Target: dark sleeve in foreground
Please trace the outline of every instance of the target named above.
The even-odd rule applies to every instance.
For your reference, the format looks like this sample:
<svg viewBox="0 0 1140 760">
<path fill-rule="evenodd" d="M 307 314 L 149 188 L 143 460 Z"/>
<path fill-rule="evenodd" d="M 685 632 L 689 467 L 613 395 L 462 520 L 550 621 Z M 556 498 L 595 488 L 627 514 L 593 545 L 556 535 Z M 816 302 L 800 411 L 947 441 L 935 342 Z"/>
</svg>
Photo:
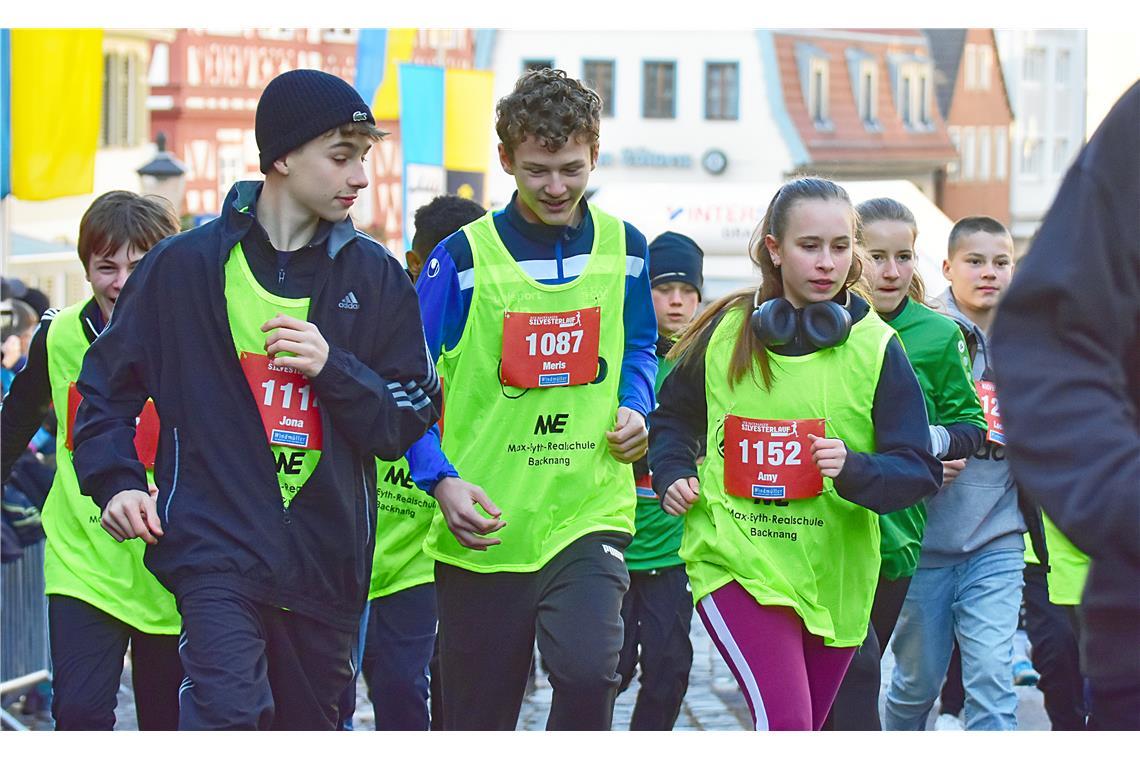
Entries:
<svg viewBox="0 0 1140 760">
<path fill-rule="evenodd" d="M 1140 170 L 1140 87 L 1137 83 L 1116 105 L 1066 176 L 1027 256 L 1022 260 L 1001 306 L 994 326 L 995 366 L 1013 476 L 1078 548 L 1096 559 L 1110 553 L 1129 558 L 1130 566 L 1140 565 L 1140 433 Z"/>
<path fill-rule="evenodd" d="M 171 237 L 150 251 L 128 279 L 116 303 L 113 318 L 86 352 L 77 384 L 83 399 L 76 416 L 74 431 L 74 465 L 81 491 L 103 509 L 116 494 L 126 490 L 148 491 L 145 468 L 138 458 L 134 442 L 136 419 L 150 395 L 146 383 L 154 358 L 150 349 L 157 344 L 154 332 L 161 319 L 168 318 L 163 311 L 162 292 L 156 285 L 156 267 L 161 261 L 161 248 Z"/>
<path fill-rule="evenodd" d="M 707 430 L 707 406 L 705 380 L 705 353 L 709 339 L 719 321 L 719 317 L 706 327 L 704 334 L 690 349 L 686 359 L 677 363 L 664 381 L 657 395 L 657 406 L 649 417 L 649 447 L 648 458 L 651 471 L 654 491 L 662 498 L 670 485 L 678 479 L 697 476 L 697 459 L 704 446 Z"/>
<path fill-rule="evenodd" d="M 959 422 L 946 425 L 944 427 L 949 435 L 950 441 L 947 453 L 942 459 L 946 460 L 962 459 L 973 455 L 982 446 L 987 432 L 968 422 Z"/>
<path fill-rule="evenodd" d="M 438 410 L 442 405 L 440 383 L 425 340 L 416 294 L 402 270 L 393 260 L 382 301 L 389 306 L 383 325 L 377 325 L 376 366 L 369 367 L 349 351 L 331 345 L 325 366 L 313 380 L 313 385 L 323 405 L 339 429 L 360 448 L 386 461 L 398 460 L 439 417 Z"/>
<path fill-rule="evenodd" d="M 876 443 L 874 453 L 849 452 L 843 469 L 834 481 L 837 491 L 843 498 L 882 514 L 905 508 L 933 495 L 942 484 L 942 464 L 929 453 L 929 432 L 924 397 L 913 370 L 898 338 L 894 336 L 888 345 L 876 390 L 872 414 Z"/>
<path fill-rule="evenodd" d="M 42 320 L 32 337 L 25 366 L 14 378 L 0 413 L 0 482 L 6 481 L 16 461 L 23 453 L 42 423 L 51 403 L 51 393 L 46 342 L 50 318 Z"/>
</svg>

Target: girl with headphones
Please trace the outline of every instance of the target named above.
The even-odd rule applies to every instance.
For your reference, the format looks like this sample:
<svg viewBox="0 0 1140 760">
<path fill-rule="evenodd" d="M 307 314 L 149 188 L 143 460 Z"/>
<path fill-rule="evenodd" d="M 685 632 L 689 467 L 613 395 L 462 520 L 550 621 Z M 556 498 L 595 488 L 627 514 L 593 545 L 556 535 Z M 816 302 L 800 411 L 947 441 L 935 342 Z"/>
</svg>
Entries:
<svg viewBox="0 0 1140 760">
<path fill-rule="evenodd" d="M 661 388 L 650 428 L 650 464 L 665 512 L 687 516 L 680 556 L 685 560 L 699 616 L 742 687 L 757 729 L 819 730 L 856 648 L 864 641 L 879 570 L 879 514 L 904 508 L 936 492 L 942 478 L 942 465 L 928 453 L 930 437 L 922 392 L 897 336 L 851 288 L 861 275 L 858 216 L 843 188 L 827 180 L 805 176 L 789 181 L 776 193 L 750 244 L 750 256 L 763 272 L 760 289 L 735 292 L 710 306 L 684 335 L 671 353 L 679 362 Z M 700 437 L 706 438 L 707 456 L 698 469 L 696 459 Z"/>
<path fill-rule="evenodd" d="M 892 198 L 876 198 L 860 204 L 856 209 L 861 220 L 866 279 L 874 312 L 898 333 L 923 391 L 930 428 L 931 452 L 943 462 L 944 487 L 965 467 L 965 459 L 982 446 L 987 424 L 971 376 L 971 362 L 962 333 L 953 320 L 925 306 L 925 287 L 915 267 L 917 227 L 914 216 L 906 206 Z M 871 613 L 871 630 L 854 658 L 836 698 L 827 727 L 836 730 L 879 730 L 880 660 L 896 624 L 911 579 L 918 563 L 926 519 L 925 504 L 920 503 L 880 517 L 881 567 Z"/>
</svg>

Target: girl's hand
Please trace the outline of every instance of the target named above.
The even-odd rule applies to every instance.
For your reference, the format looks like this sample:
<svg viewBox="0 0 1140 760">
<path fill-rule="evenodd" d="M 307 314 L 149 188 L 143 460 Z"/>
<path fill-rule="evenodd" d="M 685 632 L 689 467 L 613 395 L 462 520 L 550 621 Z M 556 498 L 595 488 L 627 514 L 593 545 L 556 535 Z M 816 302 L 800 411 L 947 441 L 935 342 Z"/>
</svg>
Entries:
<svg viewBox="0 0 1140 760">
<path fill-rule="evenodd" d="M 667 490 L 662 503 L 662 509 L 667 513 L 674 516 L 680 516 L 685 514 L 697 499 L 699 494 L 699 482 L 696 477 L 678 478 Z"/>
<path fill-rule="evenodd" d="M 824 476 L 834 479 L 840 474 L 845 464 L 847 453 L 846 445 L 841 439 L 833 438 L 823 438 L 809 433 L 808 437 L 811 442 L 811 453 L 813 461 Z"/>
</svg>

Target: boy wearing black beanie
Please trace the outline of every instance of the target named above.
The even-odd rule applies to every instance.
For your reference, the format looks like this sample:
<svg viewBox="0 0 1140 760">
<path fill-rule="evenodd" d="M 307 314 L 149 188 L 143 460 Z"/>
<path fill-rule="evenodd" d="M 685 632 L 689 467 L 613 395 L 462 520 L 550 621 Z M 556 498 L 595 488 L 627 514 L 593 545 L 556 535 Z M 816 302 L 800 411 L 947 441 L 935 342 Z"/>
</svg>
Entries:
<svg viewBox="0 0 1140 760">
<path fill-rule="evenodd" d="M 119 541 L 140 538 L 147 543 L 145 565 L 175 596 L 183 620 L 180 656 L 187 675 L 180 692 L 180 729 L 333 729 L 337 698 L 354 675 L 356 633 L 368 588 L 375 535 L 375 458 L 395 459 L 438 418 L 439 382 L 427 352 L 414 291 L 400 266 L 384 247 L 355 229 L 347 213 L 368 182 L 362 163 L 367 151 L 382 136 L 367 105 L 345 81 L 320 71 L 298 69 L 270 81 L 258 104 L 255 131 L 265 182 L 239 182 L 229 191 L 219 219 L 164 241 L 150 252 L 120 294 L 114 320 L 87 354 L 77 387 L 83 396 L 75 431 L 75 464 L 80 486 L 102 509 L 102 526 Z M 135 418 L 147 397 L 153 397 L 161 424 L 155 470 L 157 500 L 149 494 L 133 445 Z"/>
<path fill-rule="evenodd" d="M 687 687 L 693 656 L 689 634 L 693 605 L 684 563 L 678 555 L 684 520 L 662 512 L 652 486 L 647 457 L 633 463 L 638 495 L 634 539 L 624 554 L 631 582 L 620 609 L 624 625 L 624 640 L 618 667 L 622 691 L 629 687 L 636 665 L 641 664 L 640 686 L 629 729 L 671 731 L 677 718 Z M 703 250 L 690 238 L 677 232 L 663 232 L 648 245 L 652 298 L 658 326 L 656 393 L 674 364 L 665 358 L 679 332 L 691 321 L 700 302 L 703 283 Z"/>
</svg>

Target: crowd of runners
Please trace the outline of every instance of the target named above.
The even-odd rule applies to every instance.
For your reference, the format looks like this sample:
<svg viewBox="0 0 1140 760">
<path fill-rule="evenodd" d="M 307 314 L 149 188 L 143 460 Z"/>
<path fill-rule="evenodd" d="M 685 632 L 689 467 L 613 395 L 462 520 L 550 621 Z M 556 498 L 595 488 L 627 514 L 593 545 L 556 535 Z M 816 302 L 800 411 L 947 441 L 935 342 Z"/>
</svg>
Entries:
<svg viewBox="0 0 1140 760">
<path fill-rule="evenodd" d="M 1139 85 L 1128 91 L 1077 160 L 1017 277 L 1012 238 L 1001 222 L 981 214 L 955 221 L 941 269 L 950 287 L 920 280 L 915 262 L 916 219 L 890 197 L 853 204 L 841 184 L 815 176 L 789 178 L 770 201 L 747 249 L 760 277 L 701 310 L 703 252 L 692 239 L 672 231 L 652 239 L 585 200 L 601 137 L 599 95 L 557 69 L 523 75 L 496 107 L 499 160 L 518 188 L 505 208 L 490 213 L 473 201 L 443 195 L 418 210 L 407 266 L 351 223 L 350 208 L 368 181 L 362 162 L 383 133 L 353 87 L 322 71 L 294 70 L 271 80 L 258 102 L 255 134 L 265 181 L 234 184 L 217 219 L 185 233 L 165 201 L 120 190 L 98 197 L 81 219 L 78 248 L 94 297 L 43 316 L 3 405 L 3 480 L 54 409 L 57 471 L 42 512 L 56 729 L 110 729 L 128 646 L 140 729 L 351 729 L 360 673 L 381 730 L 514 730 L 537 650 L 553 690 L 548 729 L 609 730 L 616 696 L 641 674 L 631 729 L 670 730 L 678 717 L 694 654 L 688 637 L 694 609 L 738 682 L 757 730 L 922 730 L 945 682 L 963 691 L 965 729 L 1016 729 L 1013 644 L 1022 626 L 1054 729 L 1140 728 L 1140 441 L 1136 419 L 1140 402 Z M 890 645 L 895 661 L 880 721 L 880 658 Z"/>
</svg>

